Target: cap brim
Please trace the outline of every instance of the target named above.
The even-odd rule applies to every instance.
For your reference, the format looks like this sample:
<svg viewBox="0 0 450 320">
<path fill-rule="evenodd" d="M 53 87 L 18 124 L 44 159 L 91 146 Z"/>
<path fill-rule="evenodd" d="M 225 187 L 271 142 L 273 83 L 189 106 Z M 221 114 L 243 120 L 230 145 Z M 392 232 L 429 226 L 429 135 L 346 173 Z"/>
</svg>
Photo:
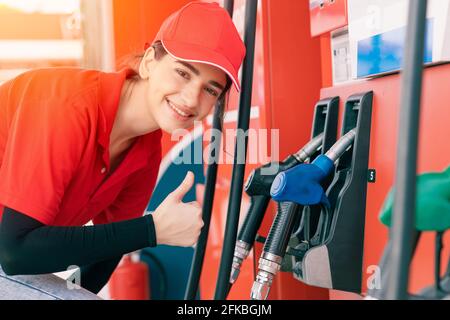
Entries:
<svg viewBox="0 0 450 320">
<path fill-rule="evenodd" d="M 167 52 L 175 59 L 187 62 L 202 63 L 214 66 L 222 70 L 230 77 L 237 92 L 240 92 L 240 84 L 238 78 L 238 70 L 234 70 L 233 65 L 224 57 L 211 50 L 197 46 L 185 44 L 181 44 L 177 42 L 168 40 L 161 40 L 161 42 Z"/>
</svg>

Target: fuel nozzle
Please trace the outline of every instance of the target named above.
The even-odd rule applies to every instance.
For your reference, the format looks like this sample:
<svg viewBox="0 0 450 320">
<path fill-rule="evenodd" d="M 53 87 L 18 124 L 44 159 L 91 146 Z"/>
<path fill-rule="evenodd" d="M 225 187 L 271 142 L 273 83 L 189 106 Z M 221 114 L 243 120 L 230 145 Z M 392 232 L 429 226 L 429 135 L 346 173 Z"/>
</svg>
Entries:
<svg viewBox="0 0 450 320">
<path fill-rule="evenodd" d="M 357 130 L 353 129 L 338 140 L 325 155 L 321 155 L 314 160 L 311 164 L 302 164 L 279 174 L 275 178 L 271 187 L 271 195 L 273 199 L 279 202 L 284 201 L 288 201 L 298 203 L 304 205 L 322 204 L 329 206 L 328 200 L 321 185 L 322 181 L 334 172 L 335 167 L 335 163 L 354 142 Z"/>
<path fill-rule="evenodd" d="M 252 171 L 245 185 L 245 191 L 250 197 L 250 206 L 241 228 L 239 232 L 235 248 L 234 255 L 230 277 L 230 283 L 233 284 L 237 279 L 239 275 L 242 263 L 248 256 L 255 240 L 257 232 L 260 227 L 270 199 L 270 192 L 271 186 L 275 178 L 279 173 L 290 169 L 304 162 L 322 147 L 323 133 L 318 135 L 297 152 L 287 157 L 283 162 L 273 163 L 269 163 Z M 276 168 L 273 170 L 268 170 L 271 168 Z"/>
<path fill-rule="evenodd" d="M 328 151 L 325 155 L 326 156 L 331 160 L 335 162 L 339 159 L 348 148 L 352 146 L 356 136 L 356 129 L 352 129 L 338 140 Z"/>
<path fill-rule="evenodd" d="M 251 300 L 266 300 L 270 291 L 271 286 L 274 278 L 277 273 L 280 269 L 282 259 L 278 256 L 268 253 L 264 252 L 259 261 L 259 271 L 257 275 L 256 279 L 253 284 L 251 292 Z"/>
<path fill-rule="evenodd" d="M 280 269 L 283 258 L 285 254 L 289 239 L 294 227 L 297 215 L 304 206 L 318 205 L 320 204 L 328 208 L 330 205 L 321 184 L 334 172 L 334 164 L 353 143 L 355 138 L 355 131 L 353 130 L 344 136 L 324 155 L 320 156 L 310 164 L 300 164 L 286 171 L 279 173 L 274 180 L 271 189 L 271 195 L 273 199 L 279 202 L 277 214 L 269 232 L 259 264 L 257 276 L 252 288 L 251 299 L 266 300 L 271 287 L 273 279 Z"/>
<path fill-rule="evenodd" d="M 248 256 L 251 249 L 251 245 L 239 239 L 236 243 L 233 260 L 232 264 L 232 268 L 230 278 L 230 283 L 233 284 L 237 279 L 240 273 L 240 269 L 243 262 Z"/>
<path fill-rule="evenodd" d="M 310 141 L 297 152 L 288 156 L 283 162 L 271 162 L 263 166 L 252 171 L 247 180 L 244 188 L 246 193 L 250 196 L 266 195 L 266 196 L 270 197 L 270 188 L 276 176 L 281 172 L 283 172 L 292 168 L 299 164 L 303 163 L 321 148 L 323 140 L 323 132 Z"/>
<path fill-rule="evenodd" d="M 269 234 L 264 246 L 263 252 L 259 260 L 258 271 L 256 278 L 252 287 L 251 295 L 251 299 L 258 300 L 265 300 L 269 293 L 273 279 L 280 269 L 283 258 L 292 232 L 295 224 L 295 218 L 301 211 L 302 207 L 292 203 L 287 202 L 283 202 L 278 204 L 277 214 L 269 232 Z"/>
</svg>

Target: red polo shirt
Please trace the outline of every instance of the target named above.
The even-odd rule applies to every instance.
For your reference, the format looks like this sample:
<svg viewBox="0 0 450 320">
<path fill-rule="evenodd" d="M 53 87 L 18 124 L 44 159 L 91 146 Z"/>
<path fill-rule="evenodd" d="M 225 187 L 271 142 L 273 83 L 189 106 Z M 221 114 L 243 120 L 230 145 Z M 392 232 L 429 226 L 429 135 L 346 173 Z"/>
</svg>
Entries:
<svg viewBox="0 0 450 320">
<path fill-rule="evenodd" d="M 81 226 L 93 219 L 95 224 L 122 221 L 142 216 L 147 206 L 156 181 L 161 157 L 161 130 L 138 138 L 115 171 L 109 176 L 109 139 L 118 107 L 122 87 L 126 78 L 132 74 L 132 70 L 110 73 L 72 68 L 54 68 L 29 71 L 0 86 L 0 222 L 4 205 L 25 214 L 47 225 L 56 226 Z"/>
</svg>

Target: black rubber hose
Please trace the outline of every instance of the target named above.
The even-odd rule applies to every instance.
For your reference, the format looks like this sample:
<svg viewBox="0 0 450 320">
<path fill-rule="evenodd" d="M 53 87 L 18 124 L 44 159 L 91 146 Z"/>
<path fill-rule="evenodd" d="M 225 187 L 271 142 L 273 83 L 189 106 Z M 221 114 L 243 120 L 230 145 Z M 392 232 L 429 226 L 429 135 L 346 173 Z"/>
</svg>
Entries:
<svg viewBox="0 0 450 320">
<path fill-rule="evenodd" d="M 308 156 L 311 156 L 313 152 L 318 148 L 317 142 L 322 142 L 323 133 L 317 136 L 306 145 L 297 153 L 289 156 L 282 162 L 275 162 L 269 163 L 253 171 L 249 177 L 245 187 L 245 191 L 251 198 L 251 205 L 239 232 L 237 240 L 244 242 L 251 248 L 256 237 L 256 234 L 261 224 L 270 199 L 270 188 L 275 178 L 279 173 L 290 169 L 304 162 Z M 267 169 L 271 169 L 276 172 L 268 174 Z"/>
<path fill-rule="evenodd" d="M 262 222 L 270 200 L 270 188 L 274 179 L 278 173 L 285 171 L 301 163 L 293 156 L 289 156 L 286 160 L 278 164 L 278 169 L 275 174 L 267 175 L 263 174 L 262 169 L 275 165 L 270 163 L 253 171 L 251 178 L 246 186 L 246 193 L 251 196 L 250 203 L 250 207 L 246 215 L 238 234 L 238 241 L 242 241 L 252 246 Z"/>
<path fill-rule="evenodd" d="M 222 252 L 214 299 L 217 300 L 225 300 L 228 292 L 229 282 L 234 253 L 235 243 L 237 238 L 238 226 L 243 187 L 248 138 L 247 133 L 249 126 L 253 82 L 255 43 L 256 24 L 258 3 L 258 0 L 247 0 L 245 5 L 246 9 L 245 16 L 245 31 L 244 40 L 247 50 L 247 54 L 244 60 L 243 66 L 242 87 L 241 97 L 238 116 L 238 128 L 230 192 L 230 199 L 228 208 Z M 243 147 L 240 143 L 244 143 Z"/>
<path fill-rule="evenodd" d="M 288 202 L 282 202 L 278 204 L 277 214 L 272 225 L 270 230 L 266 241 L 264 247 L 264 252 L 273 254 L 280 257 L 284 257 L 289 240 L 295 225 L 295 220 L 297 213 L 301 211 L 302 206 L 294 203 Z"/>
<path fill-rule="evenodd" d="M 253 196 L 251 198 L 250 207 L 238 234 L 238 241 L 242 241 L 252 246 L 255 240 L 258 231 L 260 227 L 270 200 L 270 197 L 264 196 Z"/>
<path fill-rule="evenodd" d="M 204 225 L 195 248 L 185 295 L 185 300 L 193 300 L 196 298 L 198 290 L 200 278 L 204 260 L 209 232 L 213 205 L 218 166 L 216 162 L 210 162 L 212 163 L 208 166 L 206 180 L 202 210 L 202 218 Z M 220 141 L 214 141 L 216 147 L 219 145 L 219 148 L 215 148 L 216 151 L 220 149 Z M 214 122 L 219 121 L 215 119 Z"/>
<path fill-rule="evenodd" d="M 217 176 L 219 152 L 221 143 L 220 138 L 218 138 L 213 135 L 211 139 L 211 145 L 216 152 L 216 154 L 210 154 L 209 164 L 207 170 L 204 197 L 202 209 L 202 217 L 204 224 L 195 249 L 185 294 L 185 300 L 194 300 L 197 295 L 204 259 L 207 243 L 214 199 L 216 182 Z M 222 132 L 222 123 L 221 119 L 222 109 L 226 107 L 218 104 L 215 108 L 213 119 L 212 129 Z M 224 7 L 228 12 L 231 18 L 233 16 L 234 0 L 225 0 Z"/>
</svg>

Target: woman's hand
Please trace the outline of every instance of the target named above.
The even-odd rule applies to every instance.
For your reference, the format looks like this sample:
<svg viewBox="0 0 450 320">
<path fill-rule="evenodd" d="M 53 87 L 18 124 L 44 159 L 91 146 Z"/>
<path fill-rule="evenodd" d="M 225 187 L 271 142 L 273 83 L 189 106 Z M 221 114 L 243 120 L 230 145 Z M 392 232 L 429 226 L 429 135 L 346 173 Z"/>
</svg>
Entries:
<svg viewBox="0 0 450 320">
<path fill-rule="evenodd" d="M 188 172 L 184 180 L 177 189 L 170 193 L 167 197 L 153 213 L 153 218 L 156 231 L 157 243 L 174 246 L 188 247 L 196 244 L 202 228 L 204 224 L 202 218 L 202 210 L 198 202 L 183 203 L 182 200 L 184 196 L 191 188 L 194 182 L 194 176 L 192 172 Z"/>
</svg>

